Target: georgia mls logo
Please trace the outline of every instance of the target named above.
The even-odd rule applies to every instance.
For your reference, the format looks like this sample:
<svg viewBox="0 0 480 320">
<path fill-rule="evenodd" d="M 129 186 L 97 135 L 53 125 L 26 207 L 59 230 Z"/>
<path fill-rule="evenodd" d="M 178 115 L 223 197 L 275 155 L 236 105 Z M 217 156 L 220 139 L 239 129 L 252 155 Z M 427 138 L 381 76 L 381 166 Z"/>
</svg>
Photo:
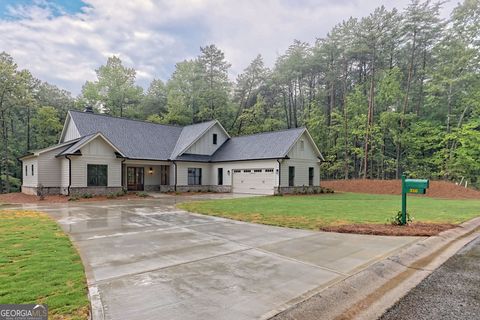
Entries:
<svg viewBox="0 0 480 320">
<path fill-rule="evenodd" d="M 46 305 L 34 304 L 17 304 L 19 305 L 11 304 L 0 304 L 0 320 L 48 320 L 48 308 Z"/>
</svg>

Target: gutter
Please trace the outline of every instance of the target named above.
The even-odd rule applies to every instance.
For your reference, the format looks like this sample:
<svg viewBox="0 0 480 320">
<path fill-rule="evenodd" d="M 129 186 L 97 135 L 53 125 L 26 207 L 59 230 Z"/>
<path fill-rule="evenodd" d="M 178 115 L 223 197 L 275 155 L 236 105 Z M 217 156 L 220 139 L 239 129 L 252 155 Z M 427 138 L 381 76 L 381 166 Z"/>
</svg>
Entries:
<svg viewBox="0 0 480 320">
<path fill-rule="evenodd" d="M 65 158 L 69 160 L 69 182 L 67 188 L 67 196 L 70 196 L 71 180 L 72 176 L 71 161 L 71 157 L 70 159 L 68 155 L 65 155 Z"/>
</svg>

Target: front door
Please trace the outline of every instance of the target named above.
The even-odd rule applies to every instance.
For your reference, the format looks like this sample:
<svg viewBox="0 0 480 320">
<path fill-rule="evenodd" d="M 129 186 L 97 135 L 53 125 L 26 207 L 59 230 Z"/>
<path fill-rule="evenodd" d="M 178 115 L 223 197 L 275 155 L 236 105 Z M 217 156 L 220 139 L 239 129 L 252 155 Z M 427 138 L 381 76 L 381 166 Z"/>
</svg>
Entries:
<svg viewBox="0 0 480 320">
<path fill-rule="evenodd" d="M 143 191 L 144 189 L 144 168 L 142 167 L 127 167 L 127 189 L 130 191 Z"/>
</svg>

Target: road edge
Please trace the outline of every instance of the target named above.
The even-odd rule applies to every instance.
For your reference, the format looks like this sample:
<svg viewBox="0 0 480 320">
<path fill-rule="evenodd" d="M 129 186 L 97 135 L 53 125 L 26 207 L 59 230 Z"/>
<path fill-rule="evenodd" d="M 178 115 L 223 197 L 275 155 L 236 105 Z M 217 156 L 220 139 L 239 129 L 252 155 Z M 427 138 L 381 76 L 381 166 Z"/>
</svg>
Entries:
<svg viewBox="0 0 480 320">
<path fill-rule="evenodd" d="M 374 319 L 379 317 L 389 308 L 437 268 L 464 246 L 480 234 L 480 216 L 460 224 L 458 227 L 443 232 L 438 235 L 420 240 L 373 264 L 360 272 L 332 284 L 328 287 L 320 288 L 317 292 L 302 299 L 296 299 L 286 304 L 283 310 L 277 310 L 267 318 L 272 320 L 301 319 Z"/>
</svg>

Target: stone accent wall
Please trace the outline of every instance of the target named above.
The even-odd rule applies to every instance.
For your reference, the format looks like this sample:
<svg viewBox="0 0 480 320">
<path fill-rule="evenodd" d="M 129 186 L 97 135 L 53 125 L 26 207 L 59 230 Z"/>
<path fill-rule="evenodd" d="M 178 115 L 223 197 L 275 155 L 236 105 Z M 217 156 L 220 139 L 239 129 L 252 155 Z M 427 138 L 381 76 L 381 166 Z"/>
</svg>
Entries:
<svg viewBox="0 0 480 320">
<path fill-rule="evenodd" d="M 124 189 L 121 187 L 71 187 L 70 190 L 70 194 L 71 196 L 75 195 L 80 196 L 85 194 L 98 195 L 107 195 L 111 193 L 115 193 L 120 192 Z M 58 190 L 57 195 L 59 192 Z"/>
<path fill-rule="evenodd" d="M 176 190 L 178 192 L 209 192 L 224 193 L 231 192 L 232 190 L 231 186 L 205 185 L 177 185 Z"/>
<path fill-rule="evenodd" d="M 275 195 L 282 194 L 312 194 L 329 193 L 333 193 L 333 190 L 319 186 L 296 186 L 292 187 L 276 187 L 274 193 Z"/>
</svg>

